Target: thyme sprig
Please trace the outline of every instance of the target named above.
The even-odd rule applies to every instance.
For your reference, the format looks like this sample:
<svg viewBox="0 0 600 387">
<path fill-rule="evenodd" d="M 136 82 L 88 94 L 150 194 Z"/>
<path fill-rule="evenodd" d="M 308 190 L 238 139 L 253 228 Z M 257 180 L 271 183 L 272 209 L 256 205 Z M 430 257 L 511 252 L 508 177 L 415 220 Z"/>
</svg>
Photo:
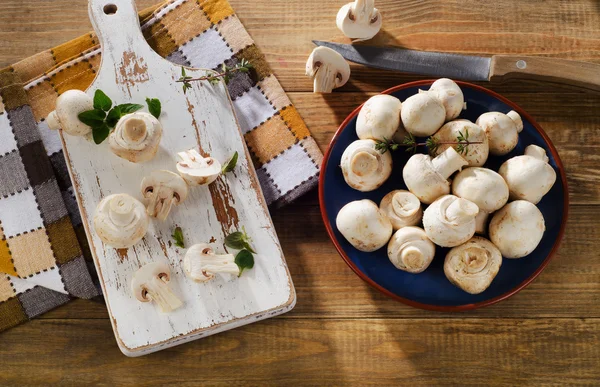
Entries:
<svg viewBox="0 0 600 387">
<path fill-rule="evenodd" d="M 184 93 L 192 87 L 190 82 L 201 81 L 209 81 L 212 85 L 220 82 L 221 78 L 224 80 L 225 84 L 228 84 L 230 80 L 233 73 L 238 72 L 248 73 L 253 67 L 251 63 L 245 59 L 243 59 L 238 63 L 233 66 L 227 66 L 224 62 L 221 68 L 221 73 L 212 74 L 196 78 L 187 75 L 184 67 L 181 68 L 181 76 L 176 82 L 183 83 L 183 89 Z"/>
<path fill-rule="evenodd" d="M 440 141 L 436 138 L 432 136 L 427 138 L 424 142 L 417 142 L 415 136 L 409 133 L 404 138 L 400 144 L 396 142 L 385 138 L 383 141 L 377 140 L 375 148 L 383 154 L 388 151 L 395 151 L 401 147 L 406 147 L 405 151 L 414 154 L 417 152 L 418 147 L 422 146 L 426 146 L 430 155 L 435 155 L 441 145 L 456 145 L 456 150 L 459 154 L 468 155 L 469 149 L 469 145 L 482 143 L 482 141 L 470 141 L 468 129 L 466 129 L 464 134 L 460 130 L 456 141 Z"/>
</svg>

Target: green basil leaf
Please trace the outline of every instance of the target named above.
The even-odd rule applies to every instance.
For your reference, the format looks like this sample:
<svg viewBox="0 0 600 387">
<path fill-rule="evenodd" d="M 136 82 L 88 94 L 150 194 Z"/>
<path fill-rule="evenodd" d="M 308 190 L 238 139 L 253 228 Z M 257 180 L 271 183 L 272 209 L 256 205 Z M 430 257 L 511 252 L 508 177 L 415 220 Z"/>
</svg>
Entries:
<svg viewBox="0 0 600 387">
<path fill-rule="evenodd" d="M 173 232 L 172 236 L 175 241 L 175 245 L 181 248 L 185 248 L 184 239 L 181 227 L 176 227 Z"/>
<path fill-rule="evenodd" d="M 222 167 L 222 173 L 225 173 L 233 171 L 237 163 L 238 157 L 238 152 L 236 151 L 226 164 Z"/>
<path fill-rule="evenodd" d="M 124 115 L 132 113 L 139 110 L 143 108 L 143 105 L 137 104 L 125 103 L 127 104 L 121 104 L 117 106 L 120 109 L 121 113 L 121 117 Z"/>
<path fill-rule="evenodd" d="M 146 104 L 147 102 L 149 112 L 156 118 L 158 119 L 161 113 L 161 103 L 158 99 L 154 98 L 153 99 L 147 98 L 146 99 Z"/>
<path fill-rule="evenodd" d="M 103 110 L 93 109 L 95 110 L 90 110 L 79 113 L 78 117 L 80 121 L 89 126 L 92 127 L 98 126 L 104 123 L 104 121 L 106 114 Z"/>
<path fill-rule="evenodd" d="M 121 118 L 122 114 L 119 106 L 116 106 L 110 110 L 106 118 L 106 123 L 110 128 L 115 127 L 119 119 Z"/>
<path fill-rule="evenodd" d="M 93 104 L 94 109 L 98 109 L 104 111 L 109 111 L 112 106 L 112 102 L 111 100 L 102 90 L 98 89 L 99 90 L 96 90 L 94 95 Z"/>
<path fill-rule="evenodd" d="M 238 277 L 241 276 L 242 272 L 246 269 L 252 269 L 254 266 L 254 259 L 253 255 L 250 251 L 246 250 L 242 250 L 240 251 L 239 251 L 235 258 L 234 262 L 236 263 L 239 268 L 239 273 Z"/>
<path fill-rule="evenodd" d="M 95 127 L 92 127 L 93 139 L 96 144 L 100 144 L 108 137 L 110 132 L 110 128 L 104 123 L 100 125 Z"/>
<path fill-rule="evenodd" d="M 244 241 L 244 233 L 238 231 L 228 235 L 225 239 L 225 245 L 231 248 L 235 249 L 240 250 L 244 249 L 245 242 Z"/>
<path fill-rule="evenodd" d="M 256 251 L 252 248 L 247 240 L 245 240 L 243 241 L 244 249 L 245 249 L 253 253 L 256 253 Z"/>
</svg>

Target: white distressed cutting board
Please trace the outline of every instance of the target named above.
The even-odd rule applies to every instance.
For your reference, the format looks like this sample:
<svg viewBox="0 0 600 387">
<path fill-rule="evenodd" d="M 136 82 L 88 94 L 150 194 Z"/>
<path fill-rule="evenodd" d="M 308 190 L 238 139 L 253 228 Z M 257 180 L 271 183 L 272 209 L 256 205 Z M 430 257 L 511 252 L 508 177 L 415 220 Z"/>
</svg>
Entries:
<svg viewBox="0 0 600 387">
<path fill-rule="evenodd" d="M 268 210 L 224 84 L 211 85 L 207 82 L 194 82 L 191 90 L 184 94 L 181 83 L 174 82 L 181 76 L 181 68 L 163 59 L 148 46 L 141 32 L 134 0 L 89 0 L 89 15 L 102 47 L 102 62 L 96 78 L 87 91 L 92 97 L 96 89 L 101 89 L 116 103 L 144 103 L 146 97 L 160 99 L 162 103 L 161 123 L 164 129 L 159 151 L 153 160 L 140 164 L 131 163 L 111 153 L 106 141 L 100 145 L 61 133 L 64 151 L 97 270 L 100 277 L 114 332 L 120 349 L 128 356 L 139 356 L 277 315 L 290 310 L 295 305 L 295 291 Z M 165 222 L 153 219 L 146 237 L 131 249 L 118 251 L 103 244 L 94 231 L 92 219 L 96 206 L 104 196 L 117 193 L 127 193 L 141 200 L 140 186 L 142 178 L 158 168 L 176 171 L 176 153 L 192 147 L 225 163 L 236 150 L 240 156 L 235 171 L 220 177 L 211 186 L 191 187 L 187 200 L 173 210 Z M 187 278 L 181 268 L 185 251 L 171 243 L 171 234 L 176 225 L 183 229 L 186 246 L 211 241 L 219 253 L 225 253 L 223 242 L 226 235 L 245 227 L 257 252 L 254 269 L 245 271 L 241 277 L 226 278 L 219 276 L 209 282 L 198 284 Z M 153 303 L 140 303 L 131 294 L 130 281 L 134 272 L 144 264 L 157 261 L 168 263 L 172 274 L 170 286 L 185 304 L 170 314 L 161 314 Z M 190 77 L 204 76 L 207 70 L 185 69 Z"/>
</svg>

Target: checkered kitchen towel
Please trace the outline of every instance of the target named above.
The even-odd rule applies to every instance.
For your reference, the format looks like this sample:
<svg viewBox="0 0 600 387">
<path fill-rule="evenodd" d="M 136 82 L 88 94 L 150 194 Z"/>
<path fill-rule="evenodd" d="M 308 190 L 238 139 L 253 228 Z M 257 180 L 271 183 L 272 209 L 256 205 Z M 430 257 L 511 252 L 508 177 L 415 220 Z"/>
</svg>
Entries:
<svg viewBox="0 0 600 387">
<path fill-rule="evenodd" d="M 201 68 L 219 68 L 222 63 L 233 65 L 243 58 L 254 64 L 254 70 L 249 73 L 237 73 L 231 80 L 228 87 L 239 122 L 252 156 L 267 203 L 277 207 L 288 203 L 316 186 L 322 154 L 303 121 L 276 79 L 264 57 L 244 28 L 226 0 L 173 0 L 141 12 L 140 18 L 144 34 L 150 45 L 161 55 L 174 63 Z M 84 254 L 89 259 L 89 251 L 57 134 L 49 130 L 43 119 L 53 110 L 58 94 L 70 89 L 86 89 L 92 82 L 100 62 L 100 52 L 96 36 L 92 33 L 24 60 L 7 69 L 14 79 L 22 78 L 27 98 L 31 110 L 23 125 L 27 125 L 25 132 L 30 136 L 40 136 L 54 173 L 54 193 L 44 192 L 44 197 L 33 188 L 10 196 L 21 209 L 8 205 L 4 207 L 0 198 L 0 222 L 5 217 L 19 218 L 17 211 L 35 213 L 43 201 L 58 201 L 57 184 L 62 192 L 62 196 Z M 18 287 L 14 270 L 9 264 L 0 267 L 0 271 L 7 274 L 5 284 L 0 283 L 0 306 L 0 331 L 23 320 L 22 313 L 13 319 L 16 309 L 27 310 L 22 287 Z M 23 160 L 27 158 L 39 169 L 46 159 L 20 147 L 19 152 Z M 0 136 L 11 131 L 9 123 L 0 116 Z M 70 291 L 63 267 L 57 256 L 57 265 L 66 289 Z M 33 261 L 40 255 L 39 246 L 23 254 Z M 48 275 L 42 270 L 52 264 L 48 258 L 44 263 L 39 262 L 37 269 L 43 271 L 33 277 Z M 30 305 L 41 305 L 44 297 L 32 295 Z M 72 244 L 76 241 L 72 233 L 61 233 L 62 238 Z M 7 240 L 12 256 L 4 255 L 15 261 L 16 254 L 11 247 L 11 234 L 7 234 Z M 50 237 L 45 249 L 56 249 L 54 240 Z M 81 263 L 77 273 L 84 278 L 87 273 Z M 49 230 L 45 219 L 35 225 Z M 88 297 L 92 292 L 84 294 L 70 293 L 75 296 Z M 37 315 L 50 308 L 37 307 Z M 42 282 L 37 289 L 50 289 Z M 0 151 L 7 147 L 1 139 Z M 0 166 L 0 185 L 2 185 L 2 166 Z M 66 302 L 69 298 L 63 297 L 59 301 Z M 35 314 L 24 313 L 30 318 Z"/>
</svg>

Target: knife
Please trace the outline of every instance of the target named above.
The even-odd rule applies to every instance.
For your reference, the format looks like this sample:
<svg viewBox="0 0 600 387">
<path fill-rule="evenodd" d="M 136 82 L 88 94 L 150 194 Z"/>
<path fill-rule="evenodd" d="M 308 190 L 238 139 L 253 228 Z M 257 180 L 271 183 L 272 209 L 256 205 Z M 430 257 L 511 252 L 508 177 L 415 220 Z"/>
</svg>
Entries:
<svg viewBox="0 0 600 387">
<path fill-rule="evenodd" d="M 316 45 L 330 48 L 341 54 L 346 60 L 370 67 L 382 69 L 472 81 L 488 81 L 496 83 L 514 79 L 523 79 L 543 81 L 570 85 L 600 92 L 600 65 L 592 63 L 553 58 L 509 55 L 496 55 L 489 57 L 484 57 L 436 52 L 419 51 L 394 47 L 383 47 L 363 45 L 353 45 L 320 41 L 312 41 Z"/>
</svg>

